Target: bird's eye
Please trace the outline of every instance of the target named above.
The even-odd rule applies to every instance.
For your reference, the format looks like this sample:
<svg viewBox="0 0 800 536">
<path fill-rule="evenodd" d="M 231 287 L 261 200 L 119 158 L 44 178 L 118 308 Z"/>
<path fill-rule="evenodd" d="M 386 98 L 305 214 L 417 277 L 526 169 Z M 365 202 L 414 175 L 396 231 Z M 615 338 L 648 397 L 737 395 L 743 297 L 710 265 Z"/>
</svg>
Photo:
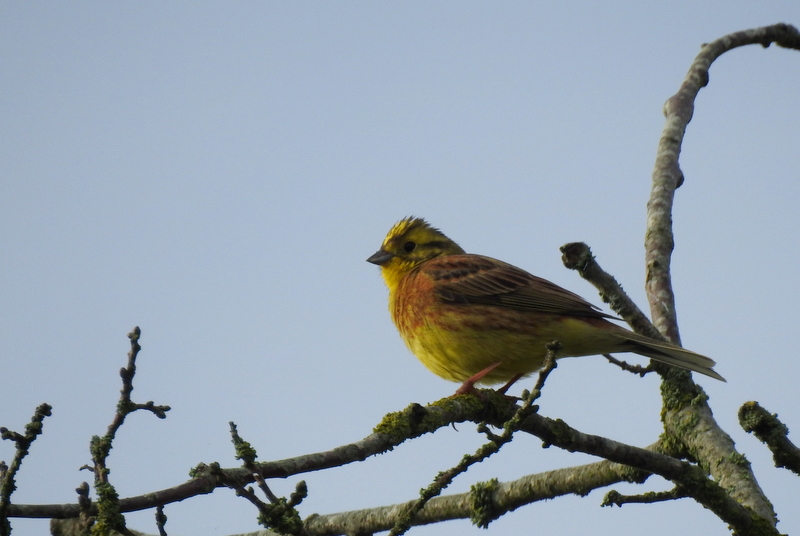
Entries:
<svg viewBox="0 0 800 536">
<path fill-rule="evenodd" d="M 409 241 L 404 244 L 403 248 L 407 254 L 413 251 L 416 247 L 416 243 L 412 241 Z"/>
</svg>

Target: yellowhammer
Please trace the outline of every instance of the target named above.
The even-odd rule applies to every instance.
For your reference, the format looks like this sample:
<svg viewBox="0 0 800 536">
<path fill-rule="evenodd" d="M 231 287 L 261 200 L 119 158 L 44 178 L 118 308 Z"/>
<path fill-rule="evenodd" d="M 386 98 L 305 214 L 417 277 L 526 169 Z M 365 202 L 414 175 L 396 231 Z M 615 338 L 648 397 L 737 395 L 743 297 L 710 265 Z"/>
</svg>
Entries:
<svg viewBox="0 0 800 536">
<path fill-rule="evenodd" d="M 405 343 L 428 369 L 446 379 L 463 383 L 456 393 L 472 392 L 475 383 L 492 384 L 507 382 L 504 390 L 520 377 L 530 374 L 541 368 L 547 352 L 546 344 L 555 341 L 562 344 L 557 357 L 572 357 L 623 352 L 631 352 L 724 381 L 712 368 L 715 362 L 709 358 L 668 343 L 657 341 L 624 329 L 606 320 L 611 317 L 573 293 L 523 270 L 493 258 L 466 253 L 462 248 L 421 218 L 408 217 L 400 221 L 392 227 L 379 250 L 366 260 L 381 267 L 381 273 L 389 289 L 389 307 L 392 318 Z"/>
</svg>

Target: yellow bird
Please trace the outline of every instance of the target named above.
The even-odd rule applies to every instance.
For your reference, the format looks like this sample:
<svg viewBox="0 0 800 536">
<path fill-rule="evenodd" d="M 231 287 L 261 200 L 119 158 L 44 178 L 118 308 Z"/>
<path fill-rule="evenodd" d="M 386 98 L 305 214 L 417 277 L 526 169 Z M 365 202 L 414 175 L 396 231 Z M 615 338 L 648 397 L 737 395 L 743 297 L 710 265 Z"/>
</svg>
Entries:
<svg viewBox="0 0 800 536">
<path fill-rule="evenodd" d="M 556 357 L 572 357 L 623 352 L 631 352 L 725 381 L 712 367 L 716 364 L 712 359 L 669 343 L 659 341 L 634 333 L 608 321 L 610 317 L 574 293 L 507 263 L 488 257 L 466 253 L 461 247 L 421 218 L 408 217 L 393 225 L 380 249 L 366 260 L 381 267 L 381 273 L 389 290 L 389 307 L 392 319 L 407 346 L 430 371 L 445 379 L 462 383 L 456 394 L 472 392 L 475 384 L 495 384 L 506 382 L 503 393 L 515 380 L 541 369 L 547 352 L 546 344 L 557 341 L 562 345 Z"/>
</svg>

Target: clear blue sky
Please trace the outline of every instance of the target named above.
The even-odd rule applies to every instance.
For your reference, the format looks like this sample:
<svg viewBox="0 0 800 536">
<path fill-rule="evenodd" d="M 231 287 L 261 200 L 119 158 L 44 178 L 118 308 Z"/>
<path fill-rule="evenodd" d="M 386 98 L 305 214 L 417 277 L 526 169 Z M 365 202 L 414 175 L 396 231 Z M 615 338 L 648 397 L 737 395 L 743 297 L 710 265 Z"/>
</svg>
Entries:
<svg viewBox="0 0 800 536">
<path fill-rule="evenodd" d="M 3 2 L 0 15 L 0 425 L 21 431 L 39 402 L 55 407 L 19 476 L 15 503 L 74 503 L 74 487 L 92 476 L 77 469 L 89 461 L 88 439 L 105 431 L 114 410 L 132 326 L 143 330 L 134 398 L 173 406 L 165 422 L 144 413 L 132 415 L 117 438 L 110 460 L 112 480 L 123 497 L 179 484 L 199 461 L 236 466 L 226 424 L 232 419 L 265 461 L 322 450 L 365 437 L 385 413 L 450 395 L 456 386 L 427 372 L 399 341 L 386 309 L 386 290 L 376 268 L 366 262 L 395 220 L 410 214 L 424 216 L 468 250 L 509 261 L 599 303 L 595 290 L 560 264 L 559 245 L 584 240 L 642 307 L 644 214 L 665 99 L 676 91 L 701 44 L 733 31 L 780 22 L 800 24 L 800 3 L 737 1 L 714 2 L 300 3 L 53 3 Z M 715 358 L 727 384 L 700 377 L 716 416 L 754 466 L 759 482 L 776 506 L 784 533 L 800 533 L 800 480 L 772 466 L 766 449 L 739 429 L 735 412 L 744 401 L 758 400 L 796 431 L 799 427 L 797 338 L 800 252 L 800 52 L 753 46 L 727 54 L 712 66 L 710 84 L 700 94 L 681 158 L 686 181 L 676 198 L 674 280 L 684 346 Z M 565 360 L 548 382 L 540 411 L 589 432 L 642 446 L 660 434 L 658 380 L 623 374 L 598 357 Z M 482 442 L 471 425 L 417 440 L 369 461 L 305 477 L 311 492 L 300 513 L 328 513 L 405 501 Z M 600 509 L 602 490 L 583 499 L 565 498 L 521 508 L 482 532 L 465 521 L 412 530 L 412 534 L 629 534 L 729 534 L 722 522 L 693 502 Z M 169 535 L 226 534 L 257 530 L 255 509 L 227 489 L 167 507 Z M 458 479 L 448 491 L 461 492 L 478 480 L 501 480 L 589 461 L 522 436 L 488 462 Z M 47 521 L 16 521 L 16 534 L 45 534 Z M 129 516 L 129 527 L 154 533 L 152 512 Z M 654 478 L 642 487 L 616 486 L 626 494 L 671 487 Z M 298 478 L 273 483 L 274 492 L 288 496 Z M 0 459 L 10 460 L 13 445 L 2 442 Z"/>
</svg>

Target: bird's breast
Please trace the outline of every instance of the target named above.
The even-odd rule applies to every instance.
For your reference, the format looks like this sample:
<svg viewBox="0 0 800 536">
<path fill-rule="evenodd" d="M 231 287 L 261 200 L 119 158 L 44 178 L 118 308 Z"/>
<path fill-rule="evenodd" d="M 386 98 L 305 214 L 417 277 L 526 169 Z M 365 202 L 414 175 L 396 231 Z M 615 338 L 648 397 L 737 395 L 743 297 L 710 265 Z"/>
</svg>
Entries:
<svg viewBox="0 0 800 536">
<path fill-rule="evenodd" d="M 416 273 L 411 273 L 402 279 L 390 294 L 390 301 L 389 305 L 392 318 L 403 339 L 413 338 L 415 332 L 427 325 L 435 318 L 435 311 L 438 301 L 433 288 L 433 283 L 427 278 L 421 277 Z"/>
</svg>

